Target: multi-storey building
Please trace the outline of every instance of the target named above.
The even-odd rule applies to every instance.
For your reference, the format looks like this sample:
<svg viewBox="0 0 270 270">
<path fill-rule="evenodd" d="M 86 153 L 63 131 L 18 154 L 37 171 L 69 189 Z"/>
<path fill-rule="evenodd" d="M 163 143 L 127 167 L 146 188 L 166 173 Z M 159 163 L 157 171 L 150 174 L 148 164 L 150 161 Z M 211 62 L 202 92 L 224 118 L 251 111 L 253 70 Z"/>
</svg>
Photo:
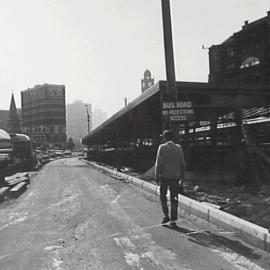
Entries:
<svg viewBox="0 0 270 270">
<path fill-rule="evenodd" d="M 37 85 L 33 88 L 25 90 L 21 92 L 22 110 L 22 124 L 23 132 L 31 137 L 32 140 L 39 146 L 59 148 L 64 148 L 66 143 L 66 117 L 65 94 L 65 86 L 63 85 L 43 84 L 45 85 Z"/>
<path fill-rule="evenodd" d="M 210 67 L 209 82 L 212 83 L 233 84 L 241 86 L 270 85 L 270 10 L 265 17 L 250 23 L 246 21 L 241 31 L 236 32 L 221 44 L 217 45 L 211 46 L 209 50 L 209 63 Z"/>
<path fill-rule="evenodd" d="M 73 103 L 69 104 L 67 104 L 67 126 L 66 130 L 67 136 L 68 138 L 72 138 L 75 145 L 80 145 L 81 140 L 88 132 L 92 130 L 92 113 L 91 104 L 86 104 L 81 101 L 74 101 Z"/>
</svg>

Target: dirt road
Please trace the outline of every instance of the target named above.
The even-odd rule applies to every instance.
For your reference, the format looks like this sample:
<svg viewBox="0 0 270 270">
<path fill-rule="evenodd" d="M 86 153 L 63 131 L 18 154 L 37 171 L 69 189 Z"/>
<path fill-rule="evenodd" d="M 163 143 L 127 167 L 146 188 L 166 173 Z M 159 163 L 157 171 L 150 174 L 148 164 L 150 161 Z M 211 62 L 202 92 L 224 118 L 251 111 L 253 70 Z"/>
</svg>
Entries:
<svg viewBox="0 0 270 270">
<path fill-rule="evenodd" d="M 160 225 L 162 215 L 159 200 L 156 196 L 152 195 L 129 184 L 98 172 L 76 158 L 57 160 L 48 164 L 32 179 L 27 191 L 18 199 L 5 202 L 0 205 L 0 269 L 5 270 L 68 269 L 72 270 L 93 269 L 117 270 L 134 269 L 147 270 L 166 269 L 189 270 L 210 270 L 251 269 L 256 270 L 267 269 L 270 264 L 270 255 L 241 242 L 232 233 L 221 230 L 182 211 L 178 221 L 178 229 L 173 229 Z"/>
</svg>

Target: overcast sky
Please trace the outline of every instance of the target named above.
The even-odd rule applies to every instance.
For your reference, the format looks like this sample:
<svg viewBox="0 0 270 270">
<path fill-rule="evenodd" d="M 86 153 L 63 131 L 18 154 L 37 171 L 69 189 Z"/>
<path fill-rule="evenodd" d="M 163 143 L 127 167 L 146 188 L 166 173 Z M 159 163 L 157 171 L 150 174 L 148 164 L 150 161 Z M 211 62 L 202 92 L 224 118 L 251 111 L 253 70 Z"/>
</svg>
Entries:
<svg viewBox="0 0 270 270">
<path fill-rule="evenodd" d="M 82 100 L 86 103 L 92 103 L 94 109 L 99 108 L 111 115 L 123 107 L 125 96 L 130 102 L 141 93 L 140 81 L 146 68 L 150 69 L 156 81 L 165 79 L 165 67 L 161 13 L 161 0 L 6 0 L 0 0 L 0 110 L 9 108 L 10 98 L 12 91 L 15 95 L 17 107 L 21 107 L 20 92 L 37 84 L 49 83 L 54 84 L 65 84 L 67 103 L 77 100 Z M 270 0 L 171 0 L 171 4 L 176 72 L 176 79 L 188 81 L 208 81 L 208 50 L 202 50 L 202 44 L 208 46 L 221 43 L 232 34 L 240 30 L 245 20 L 253 21 L 265 16 L 270 7 Z"/>
</svg>

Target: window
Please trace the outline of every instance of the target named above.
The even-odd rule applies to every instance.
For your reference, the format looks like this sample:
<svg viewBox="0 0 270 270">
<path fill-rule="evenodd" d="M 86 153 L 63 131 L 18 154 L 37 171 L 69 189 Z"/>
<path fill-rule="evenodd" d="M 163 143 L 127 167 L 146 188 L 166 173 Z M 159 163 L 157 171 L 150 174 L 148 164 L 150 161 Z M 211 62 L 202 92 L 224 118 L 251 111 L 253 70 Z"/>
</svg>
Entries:
<svg viewBox="0 0 270 270">
<path fill-rule="evenodd" d="M 255 57 L 249 57 L 245 59 L 242 63 L 240 67 L 241 69 L 246 68 L 253 66 L 259 65 L 260 63 L 260 62 L 259 58 Z"/>
<path fill-rule="evenodd" d="M 228 64 L 227 62 L 227 69 L 233 69 L 235 66 L 233 62 L 229 62 Z"/>
<path fill-rule="evenodd" d="M 235 50 L 232 48 L 228 48 L 227 51 L 227 56 L 230 57 L 234 57 L 235 55 Z"/>
</svg>

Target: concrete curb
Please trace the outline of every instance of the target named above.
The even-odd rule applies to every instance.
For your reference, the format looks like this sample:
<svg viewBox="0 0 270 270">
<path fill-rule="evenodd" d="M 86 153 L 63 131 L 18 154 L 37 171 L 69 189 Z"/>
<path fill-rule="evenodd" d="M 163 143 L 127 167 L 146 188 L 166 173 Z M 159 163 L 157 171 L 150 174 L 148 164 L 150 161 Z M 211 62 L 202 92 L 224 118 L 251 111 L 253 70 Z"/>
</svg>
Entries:
<svg viewBox="0 0 270 270">
<path fill-rule="evenodd" d="M 241 239 L 248 243 L 252 245 L 260 248 L 270 253 L 270 234 L 267 229 L 254 224 L 217 209 L 194 200 L 182 195 L 179 195 L 179 206 L 183 209 L 192 214 L 211 223 L 219 226 L 227 230 L 237 233 Z M 103 172 L 120 177 L 139 187 L 156 195 L 159 195 L 159 188 L 155 185 L 144 181 L 135 177 L 133 177 L 105 167 L 92 162 L 86 161 L 89 165 Z"/>
</svg>

